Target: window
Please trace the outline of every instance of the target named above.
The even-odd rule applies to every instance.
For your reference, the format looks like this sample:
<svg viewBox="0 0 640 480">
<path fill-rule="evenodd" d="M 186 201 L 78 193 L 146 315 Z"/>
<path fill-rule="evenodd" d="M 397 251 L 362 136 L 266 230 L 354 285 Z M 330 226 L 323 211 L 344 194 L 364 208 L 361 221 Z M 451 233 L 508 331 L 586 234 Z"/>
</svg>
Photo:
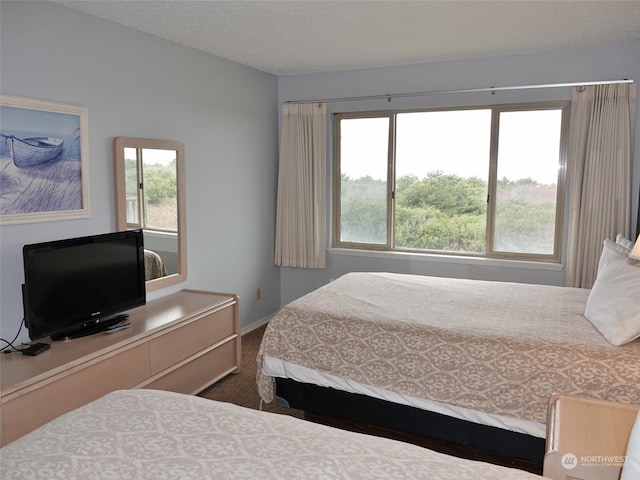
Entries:
<svg viewBox="0 0 640 480">
<path fill-rule="evenodd" d="M 335 120 L 336 162 L 334 172 L 335 234 L 334 245 L 339 247 L 445 253 L 452 254 L 559 261 L 561 238 L 566 132 L 568 103 L 549 103 L 442 110 L 337 114 Z"/>
<path fill-rule="evenodd" d="M 126 208 L 127 227 L 132 228 L 141 228 L 160 231 L 177 232 L 178 217 L 177 212 L 177 200 L 176 151 L 144 148 L 132 148 L 124 147 L 125 170 Z"/>
</svg>

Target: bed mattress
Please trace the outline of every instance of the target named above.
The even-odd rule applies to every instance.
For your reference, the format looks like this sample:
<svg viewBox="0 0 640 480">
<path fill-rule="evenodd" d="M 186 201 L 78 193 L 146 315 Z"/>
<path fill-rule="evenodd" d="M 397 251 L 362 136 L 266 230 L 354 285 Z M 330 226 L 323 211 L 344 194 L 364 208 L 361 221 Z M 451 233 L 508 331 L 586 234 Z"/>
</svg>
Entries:
<svg viewBox="0 0 640 480">
<path fill-rule="evenodd" d="M 265 402 L 274 400 L 274 376 L 298 376 L 300 381 L 325 382 L 338 389 L 353 389 L 366 394 L 385 397 L 396 402 L 418 404 L 427 409 L 443 407 L 469 420 L 543 436 L 548 398 L 555 393 L 574 394 L 629 403 L 640 403 L 640 340 L 620 347 L 611 346 L 583 316 L 589 290 L 563 287 L 469 280 L 386 273 L 350 273 L 284 307 L 269 323 L 258 356 L 258 389 Z"/>
</svg>

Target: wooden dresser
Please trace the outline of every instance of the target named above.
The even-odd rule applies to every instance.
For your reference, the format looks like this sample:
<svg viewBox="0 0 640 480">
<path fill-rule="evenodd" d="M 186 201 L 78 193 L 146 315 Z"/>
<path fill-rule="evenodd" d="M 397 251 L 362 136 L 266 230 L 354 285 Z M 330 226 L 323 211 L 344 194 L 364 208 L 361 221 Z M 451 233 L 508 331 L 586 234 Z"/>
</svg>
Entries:
<svg viewBox="0 0 640 480">
<path fill-rule="evenodd" d="M 239 321 L 239 301 L 237 295 L 191 290 L 184 290 L 149 302 L 145 305 L 129 311 L 130 328 L 112 333 L 101 333 L 68 341 L 51 342 L 50 349 L 34 358 L 16 353 L 0 356 L 1 417 L 0 444 L 4 445 L 22 436 L 58 416 L 118 389 L 148 388 L 195 394 L 232 372 L 238 373 L 241 363 L 241 341 Z"/>
</svg>

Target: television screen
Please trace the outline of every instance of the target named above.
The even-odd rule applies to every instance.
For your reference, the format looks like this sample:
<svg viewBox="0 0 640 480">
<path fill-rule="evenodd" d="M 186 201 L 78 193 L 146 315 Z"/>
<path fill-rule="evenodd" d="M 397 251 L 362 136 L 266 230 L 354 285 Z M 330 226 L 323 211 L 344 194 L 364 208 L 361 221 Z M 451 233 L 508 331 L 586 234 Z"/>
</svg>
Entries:
<svg viewBox="0 0 640 480">
<path fill-rule="evenodd" d="M 49 335 L 61 334 L 62 338 L 86 335 L 114 323 L 110 316 L 143 304 L 146 300 L 143 238 L 141 230 L 126 231 L 27 245 L 23 246 L 24 273 L 23 300 L 25 323 L 32 340 Z"/>
</svg>

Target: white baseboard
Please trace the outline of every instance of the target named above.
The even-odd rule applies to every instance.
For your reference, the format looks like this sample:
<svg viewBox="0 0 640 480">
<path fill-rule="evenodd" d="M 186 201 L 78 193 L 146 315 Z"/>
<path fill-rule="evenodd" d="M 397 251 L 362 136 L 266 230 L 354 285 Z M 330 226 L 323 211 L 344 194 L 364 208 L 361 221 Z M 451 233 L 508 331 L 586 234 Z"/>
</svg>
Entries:
<svg viewBox="0 0 640 480">
<path fill-rule="evenodd" d="M 268 315 L 268 316 L 258 320 L 249 325 L 242 328 L 241 331 L 241 335 L 244 335 L 268 323 L 271 319 L 276 313 L 272 313 L 274 314 Z"/>
</svg>

